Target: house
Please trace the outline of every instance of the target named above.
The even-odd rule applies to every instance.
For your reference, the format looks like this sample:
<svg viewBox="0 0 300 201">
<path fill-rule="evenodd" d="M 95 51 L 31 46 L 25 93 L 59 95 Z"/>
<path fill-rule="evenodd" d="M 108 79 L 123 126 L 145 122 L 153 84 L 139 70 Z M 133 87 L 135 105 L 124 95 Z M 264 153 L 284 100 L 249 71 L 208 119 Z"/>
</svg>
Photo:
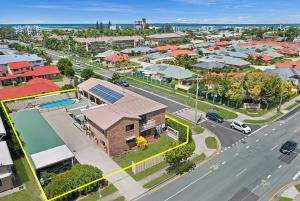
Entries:
<svg viewBox="0 0 300 201">
<path fill-rule="evenodd" d="M 188 79 L 192 78 L 193 74 L 191 71 L 178 66 L 166 64 L 154 64 L 143 68 L 142 72 L 146 75 L 152 76 L 150 77 L 157 80 L 164 80 L 168 82 L 175 81 L 179 83 L 177 84 L 181 84 Z"/>
<path fill-rule="evenodd" d="M 174 57 L 170 57 L 168 53 L 161 53 L 157 52 L 155 53 L 149 54 L 144 56 L 144 58 L 149 60 L 151 62 L 149 63 L 156 64 L 159 62 L 161 62 L 167 60 L 174 60 Z"/>
<path fill-rule="evenodd" d="M 176 50 L 181 48 L 177 45 L 165 45 L 163 46 L 159 46 L 155 47 L 155 50 L 158 51 L 162 52 L 166 52 L 170 50 Z"/>
<path fill-rule="evenodd" d="M 295 84 L 296 86 L 298 83 L 298 81 L 300 77 L 300 70 L 299 70 L 292 68 L 278 68 L 274 69 L 268 69 L 265 71 L 271 74 L 275 74 L 279 76 L 282 80 L 289 81 Z"/>
<path fill-rule="evenodd" d="M 113 50 L 107 50 L 107 51 L 100 53 L 99 53 L 95 56 L 96 60 L 97 61 L 101 62 L 105 59 L 104 58 L 109 56 L 114 55 L 120 54 L 120 52 Z"/>
<path fill-rule="evenodd" d="M 14 188 L 13 180 L 15 179 L 14 176 L 12 169 L 13 165 L 13 163 L 8 147 L 6 142 L 4 141 L 0 141 L 0 182 L 0 193 Z"/>
<path fill-rule="evenodd" d="M 52 92 L 57 91 L 61 88 L 52 82 L 52 81 L 40 78 L 35 78 L 33 79 L 21 86 L 5 88 L 0 89 L 0 99 L 2 100 L 9 99 L 18 98 L 26 96 L 36 95 L 38 94 Z"/>
<path fill-rule="evenodd" d="M 222 63 L 229 66 L 234 67 L 240 68 L 241 67 L 245 67 L 249 65 L 250 65 L 250 63 L 242 59 L 238 58 L 231 57 L 229 56 L 218 55 L 216 56 L 211 56 L 203 58 L 198 59 L 198 61 L 213 61 L 217 62 Z"/>
<path fill-rule="evenodd" d="M 104 60 L 107 66 L 115 68 L 115 67 L 119 67 L 118 66 L 121 62 L 128 61 L 129 61 L 129 58 L 127 54 L 120 54 L 116 55 L 111 55 L 104 58 Z"/>
<path fill-rule="evenodd" d="M 140 136 L 151 139 L 160 134 L 165 123 L 165 114 L 167 106 L 142 96 L 106 81 L 92 78 L 78 85 L 78 97 L 84 97 L 99 105 L 82 111 L 86 121 L 86 134 L 100 147 L 111 156 L 116 156 L 130 149 L 135 146 L 135 139 Z"/>
<path fill-rule="evenodd" d="M 145 54 L 150 52 L 154 50 L 153 49 L 149 47 L 137 47 L 135 48 L 128 48 L 121 51 L 121 53 L 126 54 L 135 54 L 133 55 L 137 54 L 140 54 L 145 55 Z"/>
<path fill-rule="evenodd" d="M 217 62 L 202 62 L 198 63 L 194 65 L 193 64 L 193 68 L 198 69 L 208 70 L 217 69 L 223 69 L 225 66 L 225 64 Z"/>
<path fill-rule="evenodd" d="M 178 49 L 180 50 L 171 50 L 167 53 L 172 57 L 176 57 L 180 55 L 196 56 L 198 55 L 197 53 L 191 50 L 188 50 L 184 49 L 186 50 L 182 50 Z"/>
<path fill-rule="evenodd" d="M 5 52 L 7 53 L 3 55 L 0 55 L 0 66 L 2 66 L 3 70 L 6 70 L 7 68 L 8 63 L 17 62 L 21 62 L 26 61 L 30 63 L 32 67 L 39 66 L 43 66 L 44 64 L 44 62 L 42 58 L 37 56 L 38 55 L 30 54 L 16 54 L 10 51 L 9 52 Z"/>
<path fill-rule="evenodd" d="M 175 41 L 179 40 L 183 40 L 188 34 L 187 33 L 179 32 L 175 32 L 173 33 L 166 33 L 154 34 L 147 37 L 147 38 L 150 42 L 150 44 L 158 44 L 162 43 Z"/>
<path fill-rule="evenodd" d="M 12 84 L 13 81 L 17 82 L 26 82 L 34 78 L 54 79 L 59 77 L 60 73 L 57 67 L 53 65 L 49 66 L 35 66 L 34 68 L 30 62 L 26 61 L 21 61 L 17 62 L 13 62 L 7 63 L 6 69 L 2 66 L 0 66 L 0 86 Z"/>
<path fill-rule="evenodd" d="M 274 65 L 278 68 L 296 68 L 294 69 L 300 70 L 300 60 L 292 61 L 294 60 L 288 60 L 282 63 L 278 63 Z"/>
</svg>

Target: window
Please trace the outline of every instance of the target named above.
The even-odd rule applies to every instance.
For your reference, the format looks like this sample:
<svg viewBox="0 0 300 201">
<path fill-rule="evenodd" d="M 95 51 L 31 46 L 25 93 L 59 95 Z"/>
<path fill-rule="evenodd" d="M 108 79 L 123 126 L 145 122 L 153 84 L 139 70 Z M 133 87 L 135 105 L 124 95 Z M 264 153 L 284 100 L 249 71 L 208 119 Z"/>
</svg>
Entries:
<svg viewBox="0 0 300 201">
<path fill-rule="evenodd" d="M 130 131 L 134 129 L 134 124 L 129 124 L 131 125 L 127 125 L 126 128 L 126 132 Z"/>
<path fill-rule="evenodd" d="M 2 180 L 0 178 L 0 186 L 2 186 Z"/>
</svg>

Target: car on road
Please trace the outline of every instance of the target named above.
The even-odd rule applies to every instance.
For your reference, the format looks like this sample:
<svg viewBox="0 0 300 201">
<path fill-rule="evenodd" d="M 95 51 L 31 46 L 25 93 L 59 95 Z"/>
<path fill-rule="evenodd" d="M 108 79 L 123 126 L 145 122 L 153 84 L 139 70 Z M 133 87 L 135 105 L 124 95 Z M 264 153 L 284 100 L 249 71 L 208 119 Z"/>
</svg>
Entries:
<svg viewBox="0 0 300 201">
<path fill-rule="evenodd" d="M 120 80 L 122 81 L 119 81 L 119 85 L 125 87 L 129 87 L 130 86 L 128 82 L 124 80 Z"/>
<path fill-rule="evenodd" d="M 292 141 L 288 141 L 286 142 L 281 146 L 280 151 L 281 153 L 289 155 L 291 153 L 296 150 L 297 146 L 297 142 Z"/>
<path fill-rule="evenodd" d="M 242 122 L 238 121 L 233 121 L 230 125 L 230 127 L 237 130 L 242 132 L 243 134 L 247 134 L 251 133 L 251 128 Z"/>
<path fill-rule="evenodd" d="M 224 121 L 223 117 L 222 117 L 216 113 L 214 112 L 207 112 L 206 114 L 206 118 L 212 121 L 214 121 L 218 123 L 223 123 Z"/>
</svg>

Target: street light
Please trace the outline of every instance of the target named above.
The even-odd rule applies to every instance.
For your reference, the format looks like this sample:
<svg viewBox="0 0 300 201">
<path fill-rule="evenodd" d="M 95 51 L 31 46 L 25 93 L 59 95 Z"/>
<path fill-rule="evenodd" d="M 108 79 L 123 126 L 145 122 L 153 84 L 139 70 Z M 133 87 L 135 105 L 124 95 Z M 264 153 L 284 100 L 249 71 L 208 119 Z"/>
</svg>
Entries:
<svg viewBox="0 0 300 201">
<path fill-rule="evenodd" d="M 199 85 L 200 78 L 198 76 L 196 79 L 197 83 L 196 81 L 196 98 L 195 102 L 196 100 L 195 105 L 195 128 L 197 126 L 198 116 L 198 108 L 197 110 L 198 103 L 198 99 Z"/>
</svg>

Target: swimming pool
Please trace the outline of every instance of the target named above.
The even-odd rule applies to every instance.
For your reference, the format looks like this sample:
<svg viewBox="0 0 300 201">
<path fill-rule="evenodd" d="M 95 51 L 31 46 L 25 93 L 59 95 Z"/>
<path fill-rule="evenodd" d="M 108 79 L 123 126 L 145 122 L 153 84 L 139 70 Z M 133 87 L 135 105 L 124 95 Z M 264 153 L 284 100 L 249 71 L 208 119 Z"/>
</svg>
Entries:
<svg viewBox="0 0 300 201">
<path fill-rule="evenodd" d="M 50 103 L 40 105 L 39 107 L 42 108 L 49 108 L 53 107 L 62 106 L 66 105 L 73 104 L 73 100 L 67 99 L 68 100 L 64 100 Z"/>
</svg>

